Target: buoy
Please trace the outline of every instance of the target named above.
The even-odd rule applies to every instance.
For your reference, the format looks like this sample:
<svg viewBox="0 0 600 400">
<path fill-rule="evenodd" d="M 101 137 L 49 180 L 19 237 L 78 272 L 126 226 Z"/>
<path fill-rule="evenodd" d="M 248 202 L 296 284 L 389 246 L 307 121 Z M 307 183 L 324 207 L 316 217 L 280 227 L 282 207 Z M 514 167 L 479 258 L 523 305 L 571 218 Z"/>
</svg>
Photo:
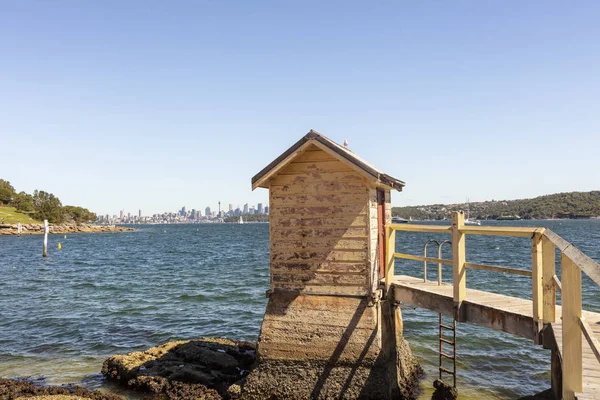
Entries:
<svg viewBox="0 0 600 400">
<path fill-rule="evenodd" d="M 66 233 L 64 236 L 65 240 L 67 237 Z"/>
<path fill-rule="evenodd" d="M 62 247 L 60 242 L 58 242 L 58 249 L 60 250 Z"/>
</svg>

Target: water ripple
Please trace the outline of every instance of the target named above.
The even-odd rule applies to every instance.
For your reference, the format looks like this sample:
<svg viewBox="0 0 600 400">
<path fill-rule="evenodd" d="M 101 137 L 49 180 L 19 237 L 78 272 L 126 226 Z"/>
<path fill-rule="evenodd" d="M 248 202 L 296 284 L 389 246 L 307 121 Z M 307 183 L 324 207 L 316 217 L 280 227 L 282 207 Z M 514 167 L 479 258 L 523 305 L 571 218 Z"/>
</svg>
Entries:
<svg viewBox="0 0 600 400">
<path fill-rule="evenodd" d="M 225 336 L 245 340 L 256 340 L 266 304 L 265 292 L 269 285 L 269 230 L 266 224 L 216 225 L 143 226 L 136 232 L 96 234 L 49 235 L 49 258 L 41 258 L 41 236 L 0 237 L 0 376 L 44 376 L 52 383 L 80 381 L 93 387 L 103 384 L 98 374 L 103 359 L 113 354 L 141 350 L 170 340 L 210 336 Z M 459 384 L 468 394 L 475 387 L 480 398 L 511 398 L 534 393 L 549 387 L 549 353 L 524 339 L 468 324 L 460 324 L 457 332 Z M 530 269 L 530 242 L 524 238 L 468 237 L 467 242 L 467 258 L 472 262 Z M 428 383 L 437 375 L 437 314 L 418 310 L 403 310 L 406 336 L 428 375 Z M 600 221 L 534 221 L 518 223 L 524 225 L 548 226 L 594 258 L 599 261 Z M 467 287 L 494 291 L 530 299 L 530 278 L 502 274 L 468 270 Z M 403 233 L 397 235 L 398 251 L 420 255 L 425 240 L 444 236 Z M 600 291 L 584 276 L 584 305 L 600 312 Z M 397 261 L 395 272 L 422 277 L 422 263 Z M 428 268 L 428 279 L 436 280 L 437 268 Z M 451 268 L 444 267 L 445 281 L 452 278 Z M 61 251 L 56 250 L 58 240 L 63 246 Z M 443 256 L 451 257 L 447 247 Z"/>
</svg>

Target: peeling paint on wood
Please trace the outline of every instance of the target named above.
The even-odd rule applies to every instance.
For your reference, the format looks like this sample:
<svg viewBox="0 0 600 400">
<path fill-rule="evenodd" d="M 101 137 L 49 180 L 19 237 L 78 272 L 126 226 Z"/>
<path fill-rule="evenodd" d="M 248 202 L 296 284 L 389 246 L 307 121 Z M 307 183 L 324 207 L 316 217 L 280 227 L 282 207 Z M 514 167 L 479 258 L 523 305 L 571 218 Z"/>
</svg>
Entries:
<svg viewBox="0 0 600 400">
<path fill-rule="evenodd" d="M 282 239 L 312 238 L 316 239 L 325 238 L 337 238 L 341 239 L 350 238 L 363 238 L 367 240 L 369 235 L 367 227 L 332 228 L 334 227 L 302 228 L 286 228 L 271 226 L 271 236 L 272 238 L 276 236 Z"/>
<path fill-rule="evenodd" d="M 359 275 L 330 274 L 320 273 L 289 273 L 289 271 L 284 271 L 281 270 L 273 272 L 273 282 L 292 283 L 298 283 L 302 284 L 307 283 L 316 284 L 339 285 L 351 285 L 364 287 L 366 283 L 366 277 Z"/>
<path fill-rule="evenodd" d="M 276 249 L 297 250 L 301 249 L 338 250 L 368 250 L 368 243 L 363 238 L 347 239 L 324 238 L 322 239 L 295 239 L 289 240 L 285 239 L 279 240 L 273 243 L 273 248 Z"/>
<path fill-rule="evenodd" d="M 357 193 L 355 194 L 322 194 L 302 195 L 298 194 L 278 195 L 271 195 L 270 200 L 273 207 L 287 206 L 312 205 L 316 206 L 327 205 L 348 205 L 365 204 L 365 194 L 361 193 Z"/>
<path fill-rule="evenodd" d="M 348 167 L 339 161 L 335 160 L 336 161 L 324 161 L 308 163 L 299 163 L 293 162 L 288 165 L 279 172 L 280 175 L 288 175 L 310 173 L 317 173 L 340 172 L 353 171 Z"/>
<path fill-rule="evenodd" d="M 352 171 L 346 171 L 344 172 L 331 172 L 326 174 L 318 173 L 307 174 L 287 175 L 278 175 L 272 178 L 271 179 L 271 184 L 277 186 L 296 184 L 300 184 L 310 182 L 314 182 L 315 178 L 322 182 L 353 182 L 362 183 L 366 186 L 367 184 L 365 178 Z"/>
<path fill-rule="evenodd" d="M 301 251 L 294 251 L 282 250 L 271 254 L 271 261 L 288 260 L 328 260 L 351 261 L 368 261 L 368 255 L 367 251 L 356 251 L 352 250 L 346 251 L 339 250 L 327 251 L 317 251 L 313 250 Z"/>
<path fill-rule="evenodd" d="M 342 205 L 320 206 L 307 206 L 285 207 L 276 207 L 274 211 L 270 211 L 270 216 L 308 215 L 315 216 L 323 215 L 326 216 L 330 216 L 333 214 L 345 214 L 362 215 L 366 214 L 368 207 L 363 204 L 356 204 L 352 205 Z"/>
<path fill-rule="evenodd" d="M 281 216 L 271 218 L 269 222 L 281 227 L 361 227 L 368 227 L 366 215 L 347 215 L 327 217 L 304 217 L 297 215 L 287 217 Z"/>
<path fill-rule="evenodd" d="M 357 263 L 345 261 L 306 261 L 302 262 L 295 260 L 285 261 L 273 262 L 271 266 L 273 273 L 277 271 L 284 270 L 291 272 L 296 271 L 310 271 L 328 273 L 366 274 L 369 266 L 368 262 L 359 262 Z"/>
<path fill-rule="evenodd" d="M 342 194 L 346 193 L 350 194 L 365 190 L 364 184 L 359 181 L 319 181 L 321 182 L 307 183 L 299 183 L 280 185 L 272 184 L 270 190 L 274 195 L 297 194 L 331 194 L 329 193 Z"/>
<path fill-rule="evenodd" d="M 304 292 L 317 290 L 321 293 L 348 295 L 348 285 L 360 286 L 354 289 L 366 294 L 369 290 L 369 214 L 369 190 L 365 178 L 328 154 L 314 147 L 298 156 L 270 180 L 270 215 L 272 289 L 298 290 Z"/>
</svg>

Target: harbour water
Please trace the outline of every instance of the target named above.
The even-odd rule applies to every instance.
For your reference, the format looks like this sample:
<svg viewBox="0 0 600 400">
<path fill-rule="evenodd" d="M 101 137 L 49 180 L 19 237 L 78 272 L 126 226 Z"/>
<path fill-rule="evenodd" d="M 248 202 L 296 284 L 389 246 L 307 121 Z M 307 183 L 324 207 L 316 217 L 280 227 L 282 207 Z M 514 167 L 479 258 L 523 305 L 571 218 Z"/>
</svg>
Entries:
<svg viewBox="0 0 600 400">
<path fill-rule="evenodd" d="M 21 376 L 44 377 L 49 384 L 73 382 L 93 388 L 107 387 L 99 373 L 104 359 L 110 355 L 145 349 L 171 340 L 211 336 L 218 336 L 255 341 L 258 335 L 266 303 L 265 293 L 269 284 L 269 224 L 204 224 L 200 225 L 142 225 L 134 232 L 61 235 L 51 235 L 49 239 L 49 258 L 41 258 L 42 236 L 0 237 L 0 376 L 9 377 Z M 521 338 L 471 325 L 459 324 L 457 336 L 458 348 L 458 383 L 462 398 L 487 398 L 508 399 L 535 393 L 550 387 L 549 352 Z M 426 399 L 432 382 L 437 376 L 437 314 L 422 310 L 403 309 L 405 335 L 427 373 L 422 384 Z M 530 269 L 530 242 L 528 238 L 471 237 L 467 237 L 467 259 L 472 262 Z M 593 259 L 600 261 L 600 220 L 569 220 L 565 221 L 484 221 L 484 225 L 546 226 L 574 244 Z M 531 278 L 469 269 L 466 286 L 525 298 L 531 298 Z M 397 251 L 422 255 L 424 241 L 431 238 L 449 238 L 437 235 L 397 232 Z M 600 313 L 600 289 L 584 275 L 584 308 Z M 395 268 L 398 273 L 423 276 L 423 263 L 398 261 Z M 430 280 L 437 280 L 437 264 L 428 267 Z M 451 278 L 451 267 L 444 266 L 445 276 Z"/>
</svg>

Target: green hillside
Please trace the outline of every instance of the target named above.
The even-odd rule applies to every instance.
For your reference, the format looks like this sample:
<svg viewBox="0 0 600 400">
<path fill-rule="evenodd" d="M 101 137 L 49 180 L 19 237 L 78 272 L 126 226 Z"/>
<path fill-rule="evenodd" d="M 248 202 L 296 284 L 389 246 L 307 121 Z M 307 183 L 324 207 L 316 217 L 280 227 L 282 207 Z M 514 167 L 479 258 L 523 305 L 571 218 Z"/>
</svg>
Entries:
<svg viewBox="0 0 600 400">
<path fill-rule="evenodd" d="M 81 223 L 96 220 L 96 215 L 88 210 L 84 208 L 76 206 L 63 206 L 59 198 L 53 194 L 42 190 L 34 190 L 33 194 L 28 194 L 23 191 L 17 192 L 10 182 L 0 178 L 0 224 L 4 217 L 4 223 L 27 223 L 38 222 L 46 219 L 51 223 L 57 224 L 66 222 Z"/>
<path fill-rule="evenodd" d="M 35 223 L 40 223 L 42 222 L 31 218 L 30 214 L 24 213 L 17 211 L 15 207 L 4 207 L 0 206 L 0 224 L 4 223 L 5 224 L 15 224 L 20 223 L 24 224 Z"/>
<path fill-rule="evenodd" d="M 600 191 L 593 191 L 589 192 L 573 192 L 545 195 L 530 199 L 506 200 L 494 200 L 482 202 L 469 202 L 470 217 L 480 219 L 495 219 L 502 216 L 516 215 L 523 219 L 578 218 L 588 218 L 600 216 Z M 421 219 L 431 219 L 436 220 L 449 218 L 451 211 L 467 210 L 467 203 L 458 204 L 440 204 L 405 207 L 392 207 L 392 215 L 404 218 Z"/>
</svg>

